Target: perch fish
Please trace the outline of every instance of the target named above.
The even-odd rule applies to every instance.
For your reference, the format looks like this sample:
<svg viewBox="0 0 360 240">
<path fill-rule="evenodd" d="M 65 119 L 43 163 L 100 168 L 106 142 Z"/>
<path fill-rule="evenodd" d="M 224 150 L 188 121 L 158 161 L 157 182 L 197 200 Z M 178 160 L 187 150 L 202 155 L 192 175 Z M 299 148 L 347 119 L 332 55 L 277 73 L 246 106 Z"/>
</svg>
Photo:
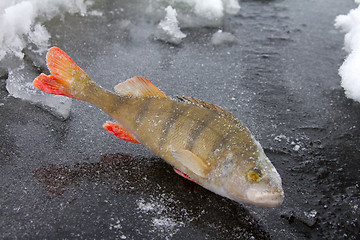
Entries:
<svg viewBox="0 0 360 240">
<path fill-rule="evenodd" d="M 47 54 L 47 65 L 52 75 L 41 74 L 33 82 L 35 87 L 47 93 L 66 96 L 91 103 L 99 108 L 113 118 L 117 122 L 105 122 L 104 128 L 119 138 L 124 140 L 142 144 L 173 166 L 176 172 L 182 176 L 193 181 L 211 191 L 238 202 L 243 202 L 265 207 L 277 207 L 283 202 L 284 196 L 280 175 L 265 154 L 261 146 L 246 127 L 234 116 L 226 110 L 216 105 L 191 97 L 170 98 L 147 79 L 142 77 L 134 77 L 114 86 L 116 94 L 106 90 L 96 84 L 67 54 L 57 47 L 52 47 Z"/>
</svg>

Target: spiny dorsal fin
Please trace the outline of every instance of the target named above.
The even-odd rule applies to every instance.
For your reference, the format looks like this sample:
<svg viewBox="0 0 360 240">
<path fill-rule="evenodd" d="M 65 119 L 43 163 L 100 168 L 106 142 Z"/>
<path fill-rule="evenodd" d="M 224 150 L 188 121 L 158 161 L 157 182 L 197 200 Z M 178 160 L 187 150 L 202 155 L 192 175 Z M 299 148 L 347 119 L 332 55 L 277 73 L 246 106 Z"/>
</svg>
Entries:
<svg viewBox="0 0 360 240">
<path fill-rule="evenodd" d="M 208 103 L 208 102 L 197 99 L 198 98 L 190 97 L 183 96 L 181 97 L 177 97 L 178 100 L 188 103 L 191 103 L 196 105 L 202 107 L 218 112 L 224 114 L 233 116 L 230 112 L 226 110 L 215 104 Z"/>
<path fill-rule="evenodd" d="M 160 90 L 149 80 L 145 78 L 137 76 L 134 77 L 129 79 L 124 82 L 120 83 L 114 87 L 114 90 L 119 94 L 124 96 L 145 97 L 151 97 L 168 98 L 168 96 Z"/>
<path fill-rule="evenodd" d="M 191 171 L 195 174 L 203 178 L 205 178 L 210 169 L 209 165 L 205 162 L 202 159 L 192 152 L 188 150 L 182 149 L 178 150 L 171 151 L 174 158 Z"/>
</svg>

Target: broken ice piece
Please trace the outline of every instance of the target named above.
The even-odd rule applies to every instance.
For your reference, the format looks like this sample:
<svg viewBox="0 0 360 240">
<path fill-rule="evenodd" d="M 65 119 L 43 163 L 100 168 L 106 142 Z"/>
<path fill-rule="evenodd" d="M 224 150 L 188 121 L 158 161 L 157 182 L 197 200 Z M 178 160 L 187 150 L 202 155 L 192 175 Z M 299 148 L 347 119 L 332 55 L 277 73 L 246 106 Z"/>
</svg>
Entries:
<svg viewBox="0 0 360 240">
<path fill-rule="evenodd" d="M 25 71 L 24 69 L 20 70 L 19 69 L 14 71 L 10 71 L 6 83 L 6 88 L 11 96 L 25 100 L 38 105 L 43 108 L 47 110 L 55 116 L 63 120 L 67 119 L 70 114 L 71 103 L 72 103 L 71 99 L 62 96 L 50 95 L 38 90 L 33 86 L 32 81 L 34 78 L 30 73 Z"/>
<path fill-rule="evenodd" d="M 176 45 L 181 43 L 182 39 L 186 37 L 186 35 L 182 32 L 181 31 L 179 26 L 178 25 L 177 14 L 175 9 L 174 9 L 170 6 L 164 9 L 166 10 L 166 15 L 164 19 L 159 22 L 158 28 L 155 34 L 155 39 L 161 40 L 169 43 L 176 44 Z"/>
<path fill-rule="evenodd" d="M 237 40 L 235 36 L 228 32 L 224 32 L 221 30 L 219 30 L 215 33 L 214 33 L 211 39 L 211 44 L 216 45 L 232 44 L 236 42 Z"/>
</svg>

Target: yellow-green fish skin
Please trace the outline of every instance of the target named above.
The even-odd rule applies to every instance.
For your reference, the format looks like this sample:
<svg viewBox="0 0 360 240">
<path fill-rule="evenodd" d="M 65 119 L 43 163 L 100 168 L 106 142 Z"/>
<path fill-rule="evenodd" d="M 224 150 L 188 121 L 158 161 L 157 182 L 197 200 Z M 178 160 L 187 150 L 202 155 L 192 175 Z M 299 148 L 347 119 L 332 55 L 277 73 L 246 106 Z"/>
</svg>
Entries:
<svg viewBox="0 0 360 240">
<path fill-rule="evenodd" d="M 229 197 L 236 200 L 240 197 L 235 194 L 230 197 L 223 185 L 228 183 L 225 178 L 235 178 L 231 170 L 236 170 L 239 172 L 235 176 L 242 175 L 246 175 L 246 171 L 256 166 L 259 156 L 259 152 L 263 152 L 247 128 L 238 120 L 233 115 L 226 111 L 219 111 L 215 108 L 209 108 L 197 105 L 192 103 L 182 102 L 169 98 L 147 97 L 142 98 L 138 97 L 123 97 L 103 90 L 98 89 L 96 93 L 100 96 L 97 101 L 92 95 L 92 103 L 98 106 L 120 123 L 130 132 L 134 134 L 141 144 L 147 147 L 156 154 L 178 169 L 185 173 L 201 185 L 224 196 Z M 186 149 L 191 151 L 205 161 L 209 166 L 209 171 L 207 179 L 200 177 L 190 171 L 180 162 L 173 157 L 172 152 L 178 149 Z M 274 186 L 280 190 L 270 190 L 283 196 L 280 182 Z M 224 165 L 228 164 L 231 162 L 232 169 L 224 170 Z M 241 201 L 247 201 L 245 197 Z M 109 101 L 104 101 L 104 99 L 109 99 Z M 268 180 L 264 179 L 264 181 L 271 182 Z M 273 170 L 272 164 L 270 169 Z"/>
</svg>

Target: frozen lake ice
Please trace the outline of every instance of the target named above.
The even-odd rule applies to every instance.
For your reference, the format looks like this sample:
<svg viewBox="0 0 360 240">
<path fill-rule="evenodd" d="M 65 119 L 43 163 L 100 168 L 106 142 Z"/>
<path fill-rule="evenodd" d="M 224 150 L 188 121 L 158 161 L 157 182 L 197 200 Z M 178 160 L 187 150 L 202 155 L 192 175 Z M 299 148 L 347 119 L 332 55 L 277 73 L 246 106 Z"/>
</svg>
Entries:
<svg viewBox="0 0 360 240">
<path fill-rule="evenodd" d="M 171 33 L 159 42 L 156 37 L 160 22 L 166 21 L 166 10 L 170 1 L 153 2 L 149 5 L 141 1 L 94 1 L 85 3 L 81 1 L 46 1 L 3 1 L 0 5 L 2 20 L 16 18 L 15 24 L 1 32 L 0 103 L 0 116 L 1 163 L 0 174 L 1 238 L 63 238 L 86 239 L 90 238 L 119 239 L 302 239 L 359 239 L 359 213 L 360 104 L 345 95 L 338 69 L 356 46 L 344 49 L 344 34 L 356 29 L 355 15 L 348 15 L 351 9 L 358 9 L 358 4 L 352 0 L 304 1 L 239 1 L 240 9 L 236 1 L 213 0 L 210 6 L 201 5 L 201 1 L 174 1 L 178 30 L 187 36 L 178 41 L 167 43 Z M 101 126 L 109 117 L 89 104 L 75 100 L 60 111 L 38 108 L 47 104 L 34 104 L 11 96 L 25 87 L 25 94 L 33 91 L 30 82 L 41 72 L 47 71 L 44 61 L 46 48 L 53 45 L 63 48 L 98 84 L 110 90 L 118 83 L 137 75 L 146 77 L 170 96 L 182 95 L 196 97 L 224 107 L 242 120 L 256 136 L 282 177 L 286 199 L 280 208 L 266 209 L 237 203 L 214 194 L 175 174 L 169 165 L 141 146 L 118 140 L 103 130 Z M 23 9 L 30 10 L 25 14 L 11 14 Z M 220 44 L 214 44 L 218 30 Z M 337 24 L 345 33 L 334 27 L 335 19 Z"/>
</svg>

